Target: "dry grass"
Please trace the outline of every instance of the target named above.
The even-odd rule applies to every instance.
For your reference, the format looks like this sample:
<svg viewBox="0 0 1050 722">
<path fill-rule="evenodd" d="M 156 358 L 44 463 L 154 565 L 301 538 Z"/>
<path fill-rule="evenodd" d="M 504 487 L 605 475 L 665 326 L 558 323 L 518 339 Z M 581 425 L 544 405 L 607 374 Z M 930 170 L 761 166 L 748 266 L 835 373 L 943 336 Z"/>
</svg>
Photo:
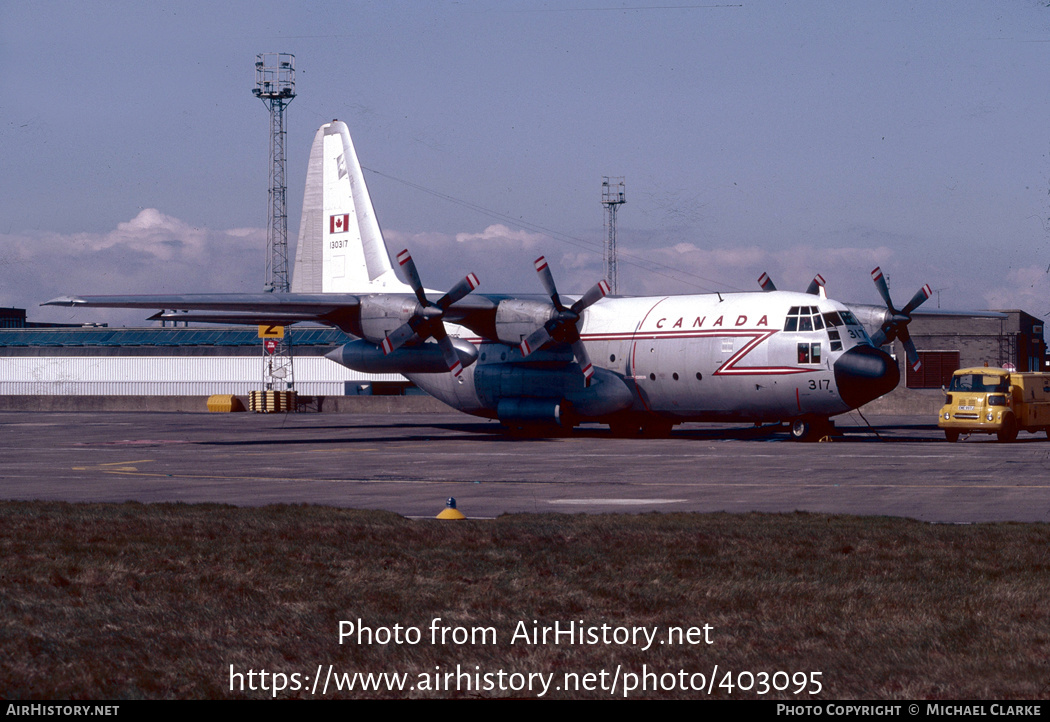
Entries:
<svg viewBox="0 0 1050 722">
<path fill-rule="evenodd" d="M 823 698 L 1039 698 L 1050 693 L 1050 526 L 1013 524 L 934 526 L 900 519 L 841 517 L 808 514 L 584 516 L 519 515 L 481 522 L 408 521 L 393 514 L 295 506 L 246 509 L 219 506 L 2 503 L 0 512 L 0 698 L 220 698 L 270 695 L 262 692 L 229 692 L 229 669 L 313 674 L 320 663 L 345 672 L 423 672 L 480 666 L 482 672 L 599 672 L 604 669 L 710 672 L 716 663 L 722 671 L 822 672 Z M 713 645 L 629 647 L 509 644 L 517 620 L 654 627 L 713 624 Z M 374 627 L 398 624 L 421 627 L 425 641 L 417 645 L 338 645 L 338 621 L 359 619 Z M 435 616 L 452 625 L 495 627 L 498 645 L 430 645 L 428 627 Z M 652 692 L 633 697 L 705 696 L 695 692 Z M 609 696 L 597 691 L 548 694 L 554 697 Z M 372 692 L 341 696 L 410 696 Z M 411 696 L 454 696 L 416 691 Z"/>
</svg>

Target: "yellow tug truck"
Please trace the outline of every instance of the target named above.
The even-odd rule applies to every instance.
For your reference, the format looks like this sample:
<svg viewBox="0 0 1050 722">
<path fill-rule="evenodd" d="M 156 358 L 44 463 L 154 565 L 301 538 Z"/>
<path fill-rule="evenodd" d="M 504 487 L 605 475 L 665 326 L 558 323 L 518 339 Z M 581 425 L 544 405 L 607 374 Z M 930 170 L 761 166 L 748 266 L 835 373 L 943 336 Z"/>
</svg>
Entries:
<svg viewBox="0 0 1050 722">
<path fill-rule="evenodd" d="M 1013 442 L 1019 431 L 1037 432 L 1043 430 L 1050 438 L 1050 374 L 1036 373 L 1022 373 L 996 368 L 967 368 L 955 371 L 946 394 L 945 404 L 940 411 L 938 423 L 949 442 L 957 442 L 961 434 L 985 433 L 997 435 L 999 442 Z"/>
</svg>

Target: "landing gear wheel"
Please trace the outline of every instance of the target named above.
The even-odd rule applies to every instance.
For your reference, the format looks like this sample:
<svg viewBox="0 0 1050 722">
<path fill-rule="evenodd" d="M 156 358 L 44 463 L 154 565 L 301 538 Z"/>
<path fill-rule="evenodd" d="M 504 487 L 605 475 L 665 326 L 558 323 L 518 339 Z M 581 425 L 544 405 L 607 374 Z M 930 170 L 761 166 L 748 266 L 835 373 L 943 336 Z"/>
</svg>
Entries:
<svg viewBox="0 0 1050 722">
<path fill-rule="evenodd" d="M 957 430 L 945 429 L 945 436 L 946 440 L 950 443 L 958 442 L 961 433 Z"/>
<path fill-rule="evenodd" d="M 808 442 L 817 441 L 829 436 L 833 429 L 833 425 L 828 419 L 818 418 L 799 418 L 791 421 L 790 432 L 791 438 L 796 441 Z"/>
<path fill-rule="evenodd" d="M 812 421 L 800 418 L 793 421 L 790 428 L 790 434 L 793 440 L 798 441 L 808 441 L 812 434 Z"/>
<path fill-rule="evenodd" d="M 1000 442 L 1007 443 L 1015 441 L 1018 433 L 1018 429 L 1015 417 L 1009 414 L 1004 420 L 1001 428 L 997 433 L 997 437 Z"/>
</svg>

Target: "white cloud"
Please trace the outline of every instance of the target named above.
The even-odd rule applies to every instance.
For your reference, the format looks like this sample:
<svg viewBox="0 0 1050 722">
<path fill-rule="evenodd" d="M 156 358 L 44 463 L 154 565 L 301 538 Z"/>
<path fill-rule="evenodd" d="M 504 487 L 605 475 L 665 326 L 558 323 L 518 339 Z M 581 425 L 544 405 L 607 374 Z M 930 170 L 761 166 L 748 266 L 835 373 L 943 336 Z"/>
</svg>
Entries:
<svg viewBox="0 0 1050 722">
<path fill-rule="evenodd" d="M 144 209 L 135 217 L 106 233 L 76 233 L 30 232 L 0 235 L 0 305 L 27 308 L 29 320 L 63 322 L 106 322 L 132 325 L 142 323 L 146 315 L 139 311 L 77 310 L 37 306 L 43 301 L 62 295 L 262 291 L 266 242 L 266 229 L 237 229 L 226 231 L 196 227 L 154 209 Z"/>
<path fill-rule="evenodd" d="M 983 295 L 990 309 L 1020 309 L 1037 316 L 1045 316 L 1050 310 L 1050 276 L 1045 268 L 1031 266 L 1009 270 L 1007 276 L 1007 285 L 991 289 Z"/>
<path fill-rule="evenodd" d="M 496 243 L 507 245 L 512 245 L 527 249 L 534 249 L 541 243 L 550 239 L 547 236 L 522 230 L 513 230 L 502 224 L 493 224 L 484 229 L 481 233 L 457 233 L 455 238 L 457 243 L 473 243 L 477 242 Z"/>
</svg>

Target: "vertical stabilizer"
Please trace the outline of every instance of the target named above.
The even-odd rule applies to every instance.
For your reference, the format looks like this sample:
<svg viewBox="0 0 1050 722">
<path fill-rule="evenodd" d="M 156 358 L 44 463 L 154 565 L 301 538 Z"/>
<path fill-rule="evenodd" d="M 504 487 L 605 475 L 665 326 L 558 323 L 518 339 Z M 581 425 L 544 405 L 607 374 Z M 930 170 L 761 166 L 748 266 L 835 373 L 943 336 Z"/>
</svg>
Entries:
<svg viewBox="0 0 1050 722">
<path fill-rule="evenodd" d="M 352 293 L 385 291 L 392 292 L 411 291 L 410 287 L 399 280 L 394 272 L 368 192 L 360 165 L 345 122 L 333 121 L 318 129 L 310 154 L 295 265 L 291 289 L 297 293 Z"/>
</svg>

